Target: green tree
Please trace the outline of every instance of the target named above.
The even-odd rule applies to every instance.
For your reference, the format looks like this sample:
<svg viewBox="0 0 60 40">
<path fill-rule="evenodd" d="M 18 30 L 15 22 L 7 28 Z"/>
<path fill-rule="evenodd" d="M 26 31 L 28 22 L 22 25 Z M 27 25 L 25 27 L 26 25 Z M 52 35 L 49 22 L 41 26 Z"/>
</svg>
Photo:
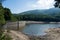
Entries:
<svg viewBox="0 0 60 40">
<path fill-rule="evenodd" d="M 5 24 L 4 14 L 3 16 L 4 13 L 4 10 L 2 6 L 2 3 L 0 6 L 0 25 Z"/>
<path fill-rule="evenodd" d="M 0 25 L 5 24 L 5 21 L 3 13 L 3 9 L 1 9 L 0 12 Z"/>
<path fill-rule="evenodd" d="M 9 8 L 4 8 L 4 17 L 6 21 L 15 21 L 16 20 L 14 16 L 12 14 Z"/>
<path fill-rule="evenodd" d="M 7 35 L 4 33 L 5 31 L 3 26 L 5 23 L 6 22 L 4 16 L 4 7 L 2 5 L 3 0 L 0 0 L 0 40 L 11 40 L 11 37 Z"/>
<path fill-rule="evenodd" d="M 11 20 L 11 13 L 10 9 L 6 8 L 4 8 L 4 16 L 6 21 L 9 20 Z"/>
</svg>

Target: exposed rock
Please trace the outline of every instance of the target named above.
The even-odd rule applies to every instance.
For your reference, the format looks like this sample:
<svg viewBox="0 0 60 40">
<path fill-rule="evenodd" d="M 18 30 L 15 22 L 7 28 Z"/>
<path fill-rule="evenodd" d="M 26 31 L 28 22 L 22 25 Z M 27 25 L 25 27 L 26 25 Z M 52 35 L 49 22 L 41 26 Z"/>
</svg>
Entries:
<svg viewBox="0 0 60 40">
<path fill-rule="evenodd" d="M 35 37 L 37 36 L 32 36 L 31 35 L 30 40 L 60 40 L 60 28 L 52 28 L 48 29 L 47 31 L 44 32 L 48 33 L 46 35 Z"/>
<path fill-rule="evenodd" d="M 60 28 L 49 28 L 51 29 L 48 29 L 48 31 L 46 31 L 47 34 L 43 36 L 45 37 L 49 40 L 60 40 Z"/>
</svg>

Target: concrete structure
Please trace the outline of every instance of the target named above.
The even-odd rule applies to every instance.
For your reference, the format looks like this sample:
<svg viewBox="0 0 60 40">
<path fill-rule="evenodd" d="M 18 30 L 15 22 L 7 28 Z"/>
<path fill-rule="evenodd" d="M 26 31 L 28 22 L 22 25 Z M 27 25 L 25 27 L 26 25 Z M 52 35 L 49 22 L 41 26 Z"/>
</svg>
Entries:
<svg viewBox="0 0 60 40">
<path fill-rule="evenodd" d="M 18 20 L 17 22 L 7 22 L 4 26 L 5 30 L 6 28 L 9 29 L 17 29 L 25 26 L 26 22 L 27 21 L 19 21 L 19 22 L 18 24 Z"/>
</svg>

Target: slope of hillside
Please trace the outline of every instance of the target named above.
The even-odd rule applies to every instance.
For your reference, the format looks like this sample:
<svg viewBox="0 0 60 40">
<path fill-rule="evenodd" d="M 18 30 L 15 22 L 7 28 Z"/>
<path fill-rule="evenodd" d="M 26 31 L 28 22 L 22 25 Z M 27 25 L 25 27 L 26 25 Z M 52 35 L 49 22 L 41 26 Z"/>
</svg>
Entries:
<svg viewBox="0 0 60 40">
<path fill-rule="evenodd" d="M 52 9 L 40 10 L 33 10 L 27 11 L 20 13 L 21 15 L 28 14 L 53 14 L 60 13 L 60 9 L 58 8 L 50 8 Z"/>
<path fill-rule="evenodd" d="M 56 22 L 60 22 L 60 9 L 58 8 L 50 8 L 52 9 L 40 10 L 34 10 L 26 11 L 16 15 L 14 14 L 15 17 L 20 18 L 17 20 L 21 19 L 19 20 L 31 21 L 40 21 L 51 22 L 51 21 L 54 22 L 52 21 Z"/>
</svg>

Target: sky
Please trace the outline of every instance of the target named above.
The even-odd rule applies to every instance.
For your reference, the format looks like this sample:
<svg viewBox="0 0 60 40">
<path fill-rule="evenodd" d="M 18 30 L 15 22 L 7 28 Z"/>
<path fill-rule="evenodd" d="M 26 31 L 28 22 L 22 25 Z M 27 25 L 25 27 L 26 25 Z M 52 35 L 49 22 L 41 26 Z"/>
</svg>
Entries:
<svg viewBox="0 0 60 40">
<path fill-rule="evenodd" d="M 53 1 L 55 0 L 6 0 L 3 4 L 3 6 L 9 8 L 10 9 L 12 13 L 19 13 L 30 10 L 41 9 L 39 10 L 44 9 L 49 9 L 55 7 L 53 6 L 55 2 Z"/>
</svg>

